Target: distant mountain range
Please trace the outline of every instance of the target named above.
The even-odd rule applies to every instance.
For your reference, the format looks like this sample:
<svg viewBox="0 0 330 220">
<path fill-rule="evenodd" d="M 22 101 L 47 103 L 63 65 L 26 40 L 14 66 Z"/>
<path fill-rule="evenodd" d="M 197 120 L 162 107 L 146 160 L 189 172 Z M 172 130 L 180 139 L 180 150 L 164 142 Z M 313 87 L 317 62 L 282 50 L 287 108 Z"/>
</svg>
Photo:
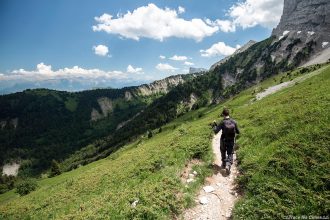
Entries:
<svg viewBox="0 0 330 220">
<path fill-rule="evenodd" d="M 119 80 L 113 79 L 112 78 L 111 83 L 107 81 L 98 80 L 97 83 L 91 80 L 89 81 L 84 79 L 75 78 L 71 79 L 61 79 L 45 80 L 34 82 L 36 81 L 28 81 L 22 82 L 24 81 L 11 82 L 9 85 L 8 82 L 0 82 L 0 95 L 5 94 L 9 94 L 11 93 L 24 91 L 26 89 L 31 89 L 44 88 L 57 90 L 64 91 L 74 92 L 78 91 L 89 90 L 99 88 L 120 88 L 123 82 Z M 132 86 L 141 85 L 139 84 L 149 83 L 149 81 L 126 81 L 125 84 L 127 87 Z"/>
</svg>

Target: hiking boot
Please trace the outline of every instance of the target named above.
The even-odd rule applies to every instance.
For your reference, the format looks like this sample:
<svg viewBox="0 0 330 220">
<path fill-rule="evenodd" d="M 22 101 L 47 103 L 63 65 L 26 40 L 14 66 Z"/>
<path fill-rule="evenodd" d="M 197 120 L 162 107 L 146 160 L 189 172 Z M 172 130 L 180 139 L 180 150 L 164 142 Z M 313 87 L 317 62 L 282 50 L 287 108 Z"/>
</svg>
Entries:
<svg viewBox="0 0 330 220">
<path fill-rule="evenodd" d="M 226 172 L 229 176 L 231 167 L 232 166 L 228 165 L 224 168 L 226 169 Z"/>
<path fill-rule="evenodd" d="M 222 163 L 221 167 L 219 168 L 224 169 L 225 169 L 226 165 L 225 163 Z"/>
</svg>

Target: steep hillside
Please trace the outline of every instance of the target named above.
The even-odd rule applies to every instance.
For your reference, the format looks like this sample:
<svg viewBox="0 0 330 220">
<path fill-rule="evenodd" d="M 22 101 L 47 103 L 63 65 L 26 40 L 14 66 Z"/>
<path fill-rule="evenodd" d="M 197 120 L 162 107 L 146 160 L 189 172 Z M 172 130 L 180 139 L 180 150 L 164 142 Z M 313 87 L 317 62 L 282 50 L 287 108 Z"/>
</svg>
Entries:
<svg viewBox="0 0 330 220">
<path fill-rule="evenodd" d="M 102 140 L 85 148 L 71 156 L 65 163 L 65 170 L 103 158 L 109 155 L 124 144 L 147 131 L 158 128 L 191 110 L 221 102 L 225 99 L 230 97 L 249 87 L 253 86 L 261 81 L 281 72 L 295 68 L 308 60 L 312 53 L 315 46 L 313 38 L 302 40 L 290 35 L 280 39 L 274 36 L 260 42 L 256 43 L 244 51 L 233 56 L 224 63 L 213 70 L 205 73 L 175 87 L 170 92 L 156 100 L 126 124 Z"/>
<path fill-rule="evenodd" d="M 280 219 L 303 215 L 319 217 L 328 216 L 330 210 L 329 197 L 329 185 L 330 165 L 329 161 L 330 151 L 330 130 L 329 123 L 330 91 L 329 87 L 330 79 L 330 65 L 318 71 L 319 75 L 300 83 L 271 96 L 247 106 L 242 106 L 235 108 L 236 116 L 242 126 L 244 135 L 240 138 L 238 154 L 239 164 L 242 174 L 238 182 L 243 193 L 243 198 L 236 206 L 234 214 L 242 219 L 258 219 L 263 218 Z"/>
<path fill-rule="evenodd" d="M 242 52 L 243 52 L 256 43 L 256 41 L 250 40 L 250 41 L 235 51 L 232 55 L 228 56 L 217 62 L 210 67 L 210 71 L 213 71 L 216 67 L 221 65 L 222 64 L 226 62 L 232 57 Z"/>
<path fill-rule="evenodd" d="M 165 94 L 177 85 L 195 76 L 195 74 L 173 76 L 152 83 L 139 86 L 120 89 L 101 89 L 72 93 L 43 89 L 27 90 L 23 92 L 8 95 L 0 96 L 0 148 L 1 152 L 0 159 L 0 166 L 11 161 L 19 161 L 24 169 L 20 171 L 21 176 L 25 173 L 38 173 L 48 167 L 52 159 L 61 160 L 77 150 L 98 139 L 105 136 L 124 125 L 125 123 L 139 113 L 155 99 Z"/>
<path fill-rule="evenodd" d="M 211 174 L 210 139 L 212 132 L 208 124 L 217 118 L 224 105 L 231 109 L 241 128 L 242 134 L 238 139 L 239 148 L 237 152 L 241 176 L 239 182 L 242 198 L 234 209 L 234 219 L 284 218 L 290 215 L 306 215 L 321 216 L 329 213 L 329 192 L 328 183 L 330 166 L 328 162 L 330 141 L 329 118 L 328 112 L 330 100 L 329 91 L 330 65 L 311 73 L 315 76 L 295 84 L 277 93 L 256 101 L 256 94 L 264 89 L 309 73 L 314 68 L 297 70 L 274 77 L 244 91 L 223 104 L 193 111 L 164 126 L 161 132 L 153 131 L 154 135 L 150 138 L 142 137 L 106 158 L 53 178 L 39 180 L 39 188 L 28 195 L 19 198 L 13 191 L 0 195 L 0 217 L 4 219 L 19 218 L 51 218 L 60 219 L 74 217 L 78 219 L 94 218 L 165 219 L 180 215 L 183 209 L 194 204 L 193 196 L 207 174 Z M 197 181 L 187 184 L 180 179 L 185 166 L 191 167 L 190 162 L 194 162 L 193 170 L 197 171 Z"/>
</svg>

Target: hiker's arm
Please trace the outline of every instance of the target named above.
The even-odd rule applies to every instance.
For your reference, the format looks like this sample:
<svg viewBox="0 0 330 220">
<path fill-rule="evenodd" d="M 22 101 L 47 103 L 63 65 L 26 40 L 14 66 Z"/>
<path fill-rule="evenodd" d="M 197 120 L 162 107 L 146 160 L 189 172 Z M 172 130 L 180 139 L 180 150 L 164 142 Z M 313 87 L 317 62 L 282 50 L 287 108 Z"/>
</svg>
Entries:
<svg viewBox="0 0 330 220">
<path fill-rule="evenodd" d="M 216 133 L 217 134 L 221 129 L 221 124 L 218 125 L 215 120 L 214 122 L 213 120 L 213 127 L 212 128 L 215 134 Z"/>
<path fill-rule="evenodd" d="M 235 122 L 235 126 L 236 134 L 240 134 L 240 131 L 238 127 L 237 122 Z"/>
</svg>

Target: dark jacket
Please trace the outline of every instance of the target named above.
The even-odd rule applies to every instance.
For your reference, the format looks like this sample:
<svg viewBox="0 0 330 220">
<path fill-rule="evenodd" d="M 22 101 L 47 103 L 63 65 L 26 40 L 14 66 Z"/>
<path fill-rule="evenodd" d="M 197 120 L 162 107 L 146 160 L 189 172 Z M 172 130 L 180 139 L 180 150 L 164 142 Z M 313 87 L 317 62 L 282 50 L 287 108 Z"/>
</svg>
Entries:
<svg viewBox="0 0 330 220">
<path fill-rule="evenodd" d="M 239 128 L 238 127 L 236 121 L 230 118 L 226 118 L 223 120 L 218 124 L 215 123 L 213 126 L 213 129 L 215 133 L 217 133 L 221 130 L 223 131 L 224 129 L 224 121 L 227 120 L 231 120 L 235 125 L 235 132 L 236 134 L 240 134 Z M 221 136 L 221 138 L 222 140 L 227 139 L 227 140 L 231 140 L 235 138 L 235 134 L 225 134 L 224 131 Z"/>
</svg>

